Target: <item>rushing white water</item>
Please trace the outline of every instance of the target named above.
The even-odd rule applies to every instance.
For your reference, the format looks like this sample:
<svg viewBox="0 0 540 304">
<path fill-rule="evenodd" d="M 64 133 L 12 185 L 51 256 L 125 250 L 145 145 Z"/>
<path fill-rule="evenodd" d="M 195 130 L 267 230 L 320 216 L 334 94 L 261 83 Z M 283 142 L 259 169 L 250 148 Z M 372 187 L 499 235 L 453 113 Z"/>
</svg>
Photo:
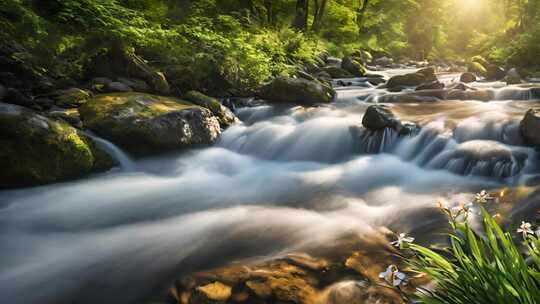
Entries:
<svg viewBox="0 0 540 304">
<path fill-rule="evenodd" d="M 134 165 L 123 152 L 110 143 L 102 142 L 127 171 L 114 171 L 79 181 L 0 193 L 0 296 L 14 303 L 141 303 L 182 274 L 242 259 L 272 256 L 291 251 L 331 244 L 334 239 L 346 233 L 369 234 L 384 226 L 396 231 L 422 233 L 442 223 L 425 214 L 440 201 L 454 203 L 471 198 L 475 191 L 525 183 L 538 173 L 537 154 L 534 150 L 523 146 L 516 128 L 521 115 L 536 102 L 511 100 L 486 103 L 471 101 L 430 104 L 390 105 L 398 117 L 420 123 L 423 131 L 414 136 L 400 137 L 388 130 L 380 135 L 358 127 L 360 138 L 352 136 L 351 127 L 358 126 L 368 105 L 361 96 L 381 93 L 379 89 L 359 87 L 338 89 L 339 97 L 335 105 L 316 108 L 262 106 L 238 109 L 243 122 L 226 130 L 217 146 L 172 155 L 139 160 Z"/>
</svg>

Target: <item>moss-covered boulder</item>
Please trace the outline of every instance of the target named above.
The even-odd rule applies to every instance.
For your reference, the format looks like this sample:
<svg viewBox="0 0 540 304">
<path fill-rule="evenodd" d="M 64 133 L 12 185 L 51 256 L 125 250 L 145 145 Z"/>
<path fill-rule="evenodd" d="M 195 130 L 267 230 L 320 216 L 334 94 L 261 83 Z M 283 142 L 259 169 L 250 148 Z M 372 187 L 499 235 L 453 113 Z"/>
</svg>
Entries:
<svg viewBox="0 0 540 304">
<path fill-rule="evenodd" d="M 366 74 L 366 70 L 360 58 L 357 57 L 347 56 L 342 59 L 341 68 L 345 70 L 353 75 L 357 77 L 361 77 L 365 75 Z"/>
<path fill-rule="evenodd" d="M 331 77 L 332 78 L 350 78 L 354 77 L 354 75 L 347 71 L 339 67 L 332 66 L 329 66 L 322 68 L 322 71 L 328 73 Z"/>
<path fill-rule="evenodd" d="M 82 134 L 65 122 L 49 119 L 29 109 L 12 104 L 0 103 L 0 162 L 2 169 L 0 173 L 0 188 L 9 188 L 42 184 L 60 181 L 81 176 L 94 171 L 109 169 L 113 164 L 110 158 L 100 150 L 96 146 L 92 140 Z"/>
<path fill-rule="evenodd" d="M 387 83 L 387 87 L 391 89 L 394 88 L 405 86 L 406 87 L 418 86 L 422 84 L 427 80 L 426 76 L 420 73 L 408 73 L 410 74 L 401 75 L 397 75 L 390 78 Z"/>
<path fill-rule="evenodd" d="M 487 74 L 487 70 L 485 67 L 485 66 L 478 62 L 470 62 L 468 65 L 468 71 L 475 74 L 484 76 Z"/>
<path fill-rule="evenodd" d="M 79 110 L 84 126 L 102 136 L 124 147 L 133 153 L 140 155 L 160 151 L 212 144 L 220 134 L 220 128 L 218 120 L 210 110 L 196 105 L 190 102 L 169 97 L 165 97 L 141 93 L 115 93 L 98 95 L 83 105 Z"/>
<path fill-rule="evenodd" d="M 331 87 L 323 83 L 316 81 L 312 81 L 300 78 L 293 78 L 280 76 L 276 78 L 270 83 L 262 88 L 259 93 L 260 97 L 269 101 L 294 103 L 302 105 L 313 105 L 323 103 L 329 103 L 334 100 L 336 93 Z"/>
<path fill-rule="evenodd" d="M 216 116 L 222 128 L 225 128 L 234 124 L 238 122 L 237 118 L 228 108 L 224 106 L 215 98 L 206 95 L 200 92 L 196 91 L 189 91 L 185 94 L 184 98 L 189 101 L 195 104 L 208 109 Z"/>
</svg>

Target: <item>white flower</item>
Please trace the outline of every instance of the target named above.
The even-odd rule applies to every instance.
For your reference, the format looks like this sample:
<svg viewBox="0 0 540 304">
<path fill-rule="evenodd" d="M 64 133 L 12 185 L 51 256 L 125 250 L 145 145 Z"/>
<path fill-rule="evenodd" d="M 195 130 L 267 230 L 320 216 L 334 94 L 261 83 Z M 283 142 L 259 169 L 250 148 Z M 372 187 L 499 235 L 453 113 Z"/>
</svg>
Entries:
<svg viewBox="0 0 540 304">
<path fill-rule="evenodd" d="M 406 233 L 400 233 L 396 241 L 391 242 L 392 245 L 401 249 L 403 249 L 406 244 L 410 244 L 411 243 L 415 240 L 414 239 L 413 237 L 408 237 Z"/>
<path fill-rule="evenodd" d="M 452 208 L 452 212 L 454 215 L 456 217 L 462 214 L 465 216 L 467 216 L 471 213 L 472 203 L 460 203 L 459 205 Z"/>
<path fill-rule="evenodd" d="M 528 234 L 534 235 L 534 231 L 532 230 L 532 226 L 530 223 L 523 221 L 522 222 L 518 229 L 517 230 L 518 233 L 522 233 L 525 238 L 527 235 Z"/>
<path fill-rule="evenodd" d="M 488 194 L 485 190 L 483 190 L 479 193 L 477 193 L 475 199 L 477 203 L 487 203 L 488 201 L 494 199 L 490 196 L 489 192 Z"/>
<path fill-rule="evenodd" d="M 379 278 L 383 279 L 389 284 L 396 287 L 400 285 L 405 281 L 406 277 L 407 276 L 403 273 L 399 272 L 398 268 L 394 265 L 390 265 L 385 272 L 383 272 L 379 274 Z"/>
</svg>

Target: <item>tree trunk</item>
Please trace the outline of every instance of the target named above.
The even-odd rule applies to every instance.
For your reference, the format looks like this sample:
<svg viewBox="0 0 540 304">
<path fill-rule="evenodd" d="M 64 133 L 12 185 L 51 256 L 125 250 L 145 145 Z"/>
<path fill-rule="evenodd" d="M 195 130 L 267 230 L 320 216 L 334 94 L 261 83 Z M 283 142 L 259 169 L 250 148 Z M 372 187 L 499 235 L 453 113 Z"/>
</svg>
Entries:
<svg viewBox="0 0 540 304">
<path fill-rule="evenodd" d="M 369 4 L 369 0 L 360 0 L 361 4 L 357 12 L 357 24 L 359 32 L 361 32 L 363 28 L 363 22 L 365 15 L 365 13 Z"/>
<path fill-rule="evenodd" d="M 302 31 L 306 31 L 307 27 L 307 23 L 309 11 L 309 0 L 297 0 L 296 5 L 296 14 L 293 26 L 298 29 Z"/>
<path fill-rule="evenodd" d="M 265 0 L 264 3 L 264 5 L 266 9 L 266 16 L 268 25 L 273 26 L 275 25 L 276 21 L 276 16 L 275 18 L 272 2 L 272 0 Z"/>
<path fill-rule="evenodd" d="M 318 3 L 317 8 L 318 8 L 316 14 L 315 14 L 312 26 L 312 30 L 317 33 L 319 32 L 322 26 L 322 23 L 326 6 L 327 2 L 327 0 L 322 0 L 320 1 L 322 2 Z"/>
</svg>

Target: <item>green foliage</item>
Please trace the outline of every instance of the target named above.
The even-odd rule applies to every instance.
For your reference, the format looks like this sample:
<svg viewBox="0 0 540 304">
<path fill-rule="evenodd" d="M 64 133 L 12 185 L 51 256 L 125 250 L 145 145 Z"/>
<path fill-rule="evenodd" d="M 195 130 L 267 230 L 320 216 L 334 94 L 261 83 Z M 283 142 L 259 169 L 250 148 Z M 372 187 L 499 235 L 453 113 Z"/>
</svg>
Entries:
<svg viewBox="0 0 540 304">
<path fill-rule="evenodd" d="M 435 291 L 424 291 L 418 296 L 421 303 L 439 304 L 502 303 L 540 303 L 540 258 L 535 248 L 540 248 L 538 241 L 534 236 L 529 235 L 525 238 L 526 252 L 533 260 L 529 266 L 520 249 L 515 244 L 510 233 L 504 232 L 489 213 L 481 205 L 480 209 L 483 221 L 484 235 L 480 236 L 465 222 L 461 222 L 452 217 L 451 223 L 453 231 L 450 235 L 450 247 L 443 251 L 439 252 L 414 244 L 409 247 L 417 254 L 410 262 L 411 267 L 418 272 L 427 274 L 437 285 Z"/>
</svg>

